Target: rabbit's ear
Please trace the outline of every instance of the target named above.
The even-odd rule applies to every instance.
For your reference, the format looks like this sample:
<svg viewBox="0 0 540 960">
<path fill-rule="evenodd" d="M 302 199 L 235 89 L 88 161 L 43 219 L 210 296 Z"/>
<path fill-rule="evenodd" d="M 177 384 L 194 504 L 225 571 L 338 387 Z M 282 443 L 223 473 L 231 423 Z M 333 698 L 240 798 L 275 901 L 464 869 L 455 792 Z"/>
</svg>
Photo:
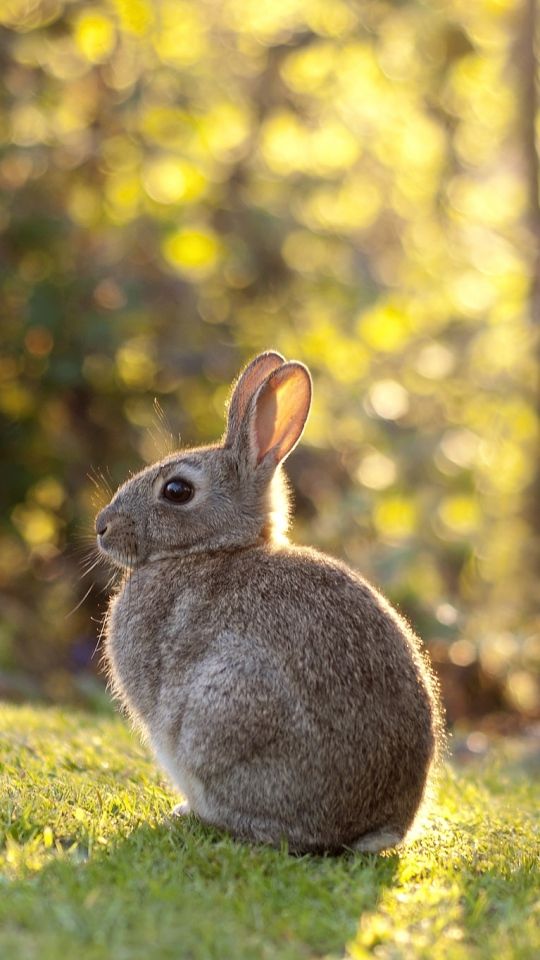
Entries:
<svg viewBox="0 0 540 960">
<path fill-rule="evenodd" d="M 228 421 L 225 439 L 225 446 L 228 447 L 232 445 L 237 435 L 250 401 L 256 391 L 273 370 L 279 367 L 285 362 L 283 357 L 277 352 L 269 351 L 259 355 L 246 366 L 234 385 L 228 409 Z"/>
<path fill-rule="evenodd" d="M 247 441 L 251 463 L 257 467 L 267 456 L 276 466 L 290 453 L 300 438 L 310 409 L 312 393 L 311 377 L 307 368 L 299 362 L 294 361 L 285 363 L 270 374 L 254 396 L 247 417 Z"/>
</svg>

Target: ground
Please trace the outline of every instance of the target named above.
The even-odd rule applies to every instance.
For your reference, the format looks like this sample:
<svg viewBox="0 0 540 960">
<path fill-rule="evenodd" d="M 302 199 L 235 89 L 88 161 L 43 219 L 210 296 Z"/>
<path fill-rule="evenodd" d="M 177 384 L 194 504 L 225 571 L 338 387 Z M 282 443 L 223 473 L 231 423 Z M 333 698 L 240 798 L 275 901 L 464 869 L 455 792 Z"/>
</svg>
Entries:
<svg viewBox="0 0 540 960">
<path fill-rule="evenodd" d="M 540 957 L 538 784 L 504 755 L 459 771 L 447 763 L 418 835 L 401 850 L 380 855 L 352 855 L 339 858 L 293 857 L 286 852 L 239 844 L 203 826 L 192 817 L 171 824 L 166 815 L 177 800 L 145 750 L 121 720 L 54 709 L 0 706 L 1 776 L 0 955 L 7 960 L 146 960 L 150 957 L 193 960 L 308 960 L 314 958 L 359 960 L 366 957 L 438 960 L 532 958 Z"/>
</svg>

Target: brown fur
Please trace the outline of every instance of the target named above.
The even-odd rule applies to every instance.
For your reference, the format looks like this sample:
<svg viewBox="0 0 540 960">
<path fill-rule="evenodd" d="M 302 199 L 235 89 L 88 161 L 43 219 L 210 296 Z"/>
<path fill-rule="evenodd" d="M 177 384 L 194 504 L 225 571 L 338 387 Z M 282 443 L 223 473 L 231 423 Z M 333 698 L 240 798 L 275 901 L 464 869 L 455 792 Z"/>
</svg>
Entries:
<svg viewBox="0 0 540 960">
<path fill-rule="evenodd" d="M 310 406 L 311 384 L 307 369 L 272 352 L 255 359 L 238 381 L 230 405 L 229 422 L 224 444 L 180 452 L 141 472 L 122 486 L 96 521 L 101 549 L 127 572 L 109 610 L 106 651 L 114 689 L 152 745 L 160 762 L 199 817 L 244 839 L 277 845 L 285 839 L 292 851 L 334 852 L 350 847 L 373 852 L 398 842 L 410 828 L 421 801 L 441 730 L 436 688 L 417 637 L 377 591 L 343 564 L 311 549 L 294 548 L 283 536 L 288 507 L 279 465 L 298 441 Z M 175 475 L 193 482 L 195 497 L 185 505 L 171 504 L 162 498 L 163 484 Z"/>
</svg>

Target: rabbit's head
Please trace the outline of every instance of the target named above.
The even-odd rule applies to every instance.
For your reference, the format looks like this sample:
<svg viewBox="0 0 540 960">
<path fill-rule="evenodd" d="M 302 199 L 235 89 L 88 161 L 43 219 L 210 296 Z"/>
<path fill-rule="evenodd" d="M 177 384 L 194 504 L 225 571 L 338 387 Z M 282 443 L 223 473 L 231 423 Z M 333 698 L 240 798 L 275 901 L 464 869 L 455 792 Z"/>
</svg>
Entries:
<svg viewBox="0 0 540 960">
<path fill-rule="evenodd" d="M 306 367 L 296 361 L 286 362 L 278 353 L 268 352 L 257 356 L 244 370 L 233 388 L 229 405 L 227 430 L 220 444 L 180 451 L 138 473 L 120 487 L 109 504 L 95 518 L 99 549 L 119 566 L 130 567 L 171 556 L 253 544 L 262 539 L 270 540 L 279 533 L 279 517 L 287 519 L 287 491 L 279 467 L 301 436 L 311 403 L 311 378 Z"/>
</svg>

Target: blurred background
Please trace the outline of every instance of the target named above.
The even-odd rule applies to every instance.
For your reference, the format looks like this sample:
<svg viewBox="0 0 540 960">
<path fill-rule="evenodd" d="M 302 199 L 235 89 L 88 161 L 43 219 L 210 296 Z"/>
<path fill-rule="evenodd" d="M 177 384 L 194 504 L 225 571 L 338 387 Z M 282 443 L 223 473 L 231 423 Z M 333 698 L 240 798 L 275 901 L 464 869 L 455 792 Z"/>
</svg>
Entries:
<svg viewBox="0 0 540 960">
<path fill-rule="evenodd" d="M 540 220 L 535 125 L 537 109 L 534 50 L 535 0 L 270 0 L 3 0 L 0 9 L 1 106 L 0 127 L 2 519 L 0 529 L 0 695 L 99 706 L 107 702 L 99 666 L 99 628 L 106 605 L 108 570 L 90 570 L 93 516 L 118 481 L 162 455 L 171 437 L 190 445 L 216 440 L 223 428 L 227 388 L 241 366 L 258 350 L 273 348 L 309 364 L 315 381 L 315 404 L 303 442 L 287 463 L 296 498 L 295 542 L 313 544 L 342 558 L 382 587 L 425 639 L 441 678 L 449 722 L 478 730 L 510 732 L 526 728 L 538 716 L 540 534 L 537 349 Z"/>
</svg>

